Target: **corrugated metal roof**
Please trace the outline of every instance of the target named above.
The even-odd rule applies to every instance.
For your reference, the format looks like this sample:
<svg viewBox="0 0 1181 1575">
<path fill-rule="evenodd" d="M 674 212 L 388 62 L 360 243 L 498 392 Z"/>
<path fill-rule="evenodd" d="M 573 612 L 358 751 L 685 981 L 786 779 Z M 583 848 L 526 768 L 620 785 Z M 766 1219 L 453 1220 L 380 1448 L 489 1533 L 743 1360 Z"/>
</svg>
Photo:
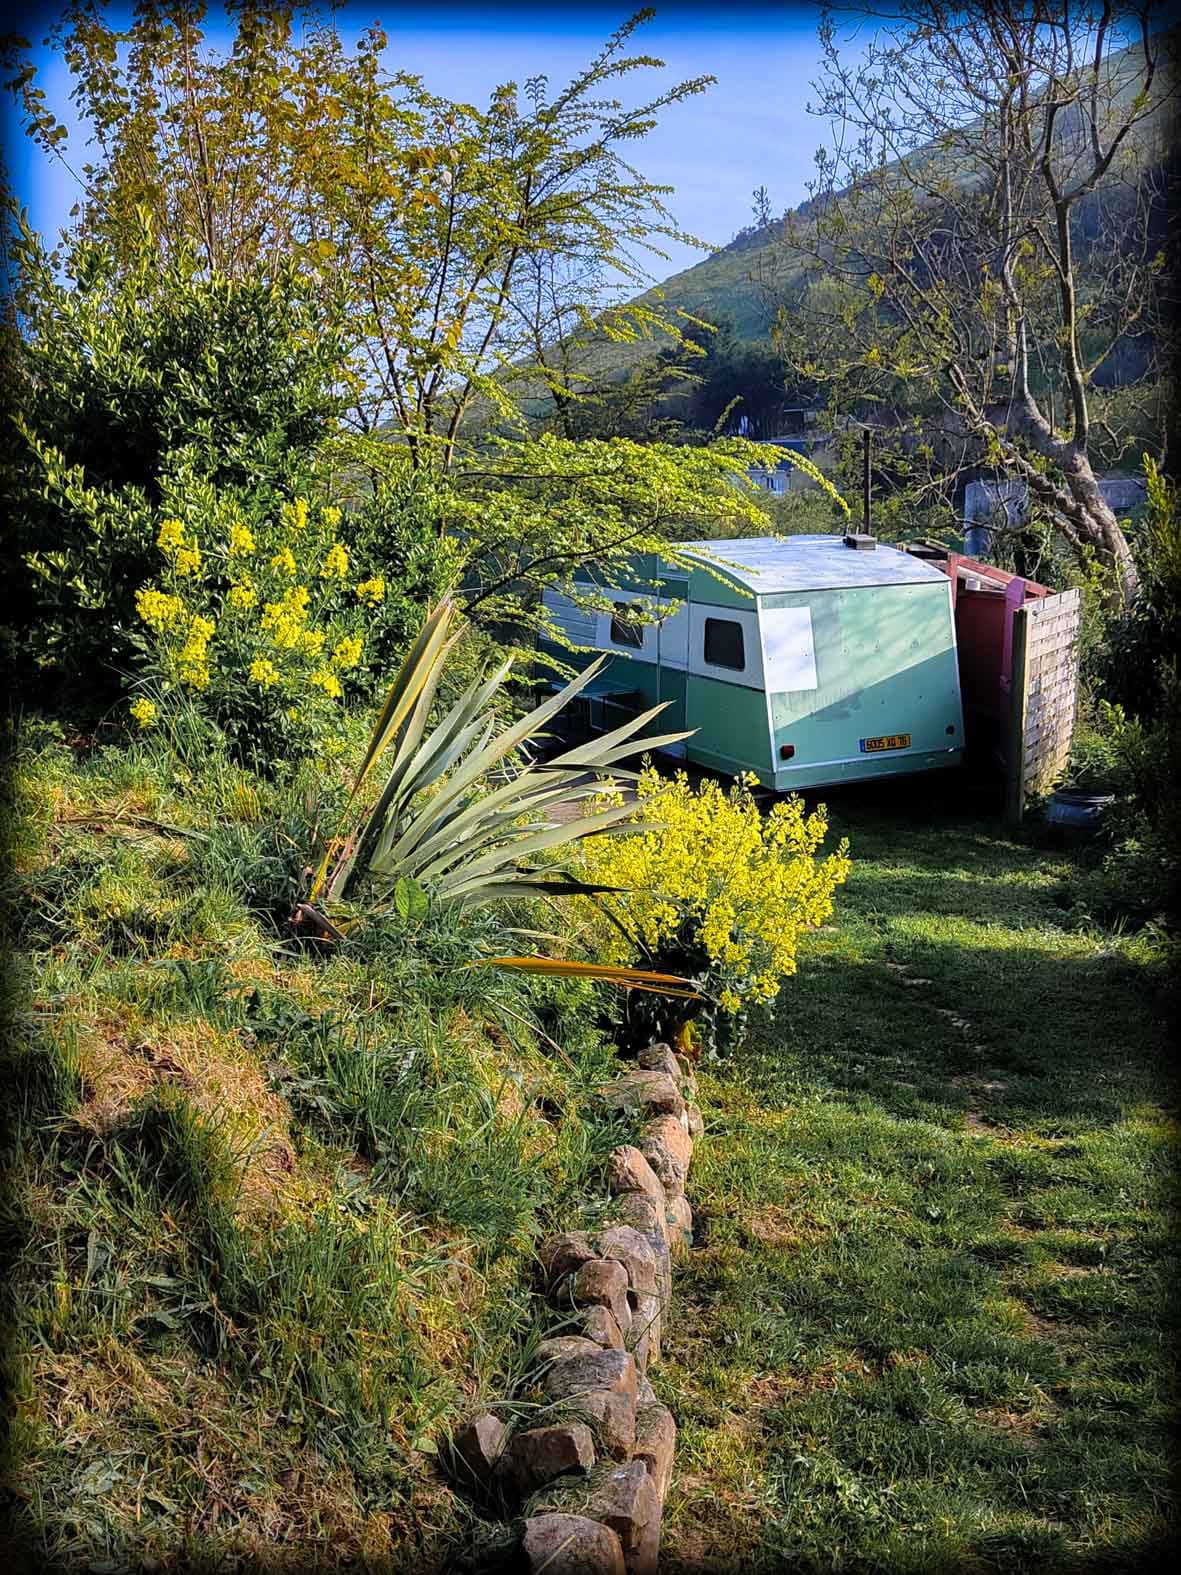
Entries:
<svg viewBox="0 0 1181 1575">
<path fill-rule="evenodd" d="M 911 583 L 945 582 L 947 577 L 930 563 L 879 543 L 873 550 L 857 550 L 845 546 L 840 535 L 804 535 L 782 538 L 769 537 L 685 543 L 681 550 L 705 560 L 756 594 Z"/>
</svg>

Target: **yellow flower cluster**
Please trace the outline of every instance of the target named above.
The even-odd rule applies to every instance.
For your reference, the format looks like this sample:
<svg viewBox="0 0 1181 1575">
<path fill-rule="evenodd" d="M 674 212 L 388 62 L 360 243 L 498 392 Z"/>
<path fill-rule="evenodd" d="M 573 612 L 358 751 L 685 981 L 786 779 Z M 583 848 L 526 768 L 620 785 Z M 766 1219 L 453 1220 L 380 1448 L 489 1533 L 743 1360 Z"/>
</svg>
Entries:
<svg viewBox="0 0 1181 1575">
<path fill-rule="evenodd" d="M 261 624 L 262 631 L 269 633 L 275 647 L 291 649 L 298 647 L 304 630 L 310 596 L 307 586 L 297 585 L 286 591 L 280 601 L 265 604 Z"/>
<path fill-rule="evenodd" d="M 342 694 L 342 686 L 333 672 L 327 668 L 320 668 L 311 674 L 308 681 L 320 688 L 333 699 L 339 698 Z"/>
<path fill-rule="evenodd" d="M 360 636 L 345 636 L 338 641 L 333 649 L 332 664 L 335 668 L 343 669 L 355 666 L 359 660 L 363 649 L 363 642 Z"/>
<path fill-rule="evenodd" d="M 250 664 L 249 675 L 254 683 L 264 688 L 268 688 L 278 683 L 280 675 L 277 669 L 269 659 L 257 658 Z"/>
<path fill-rule="evenodd" d="M 172 557 L 178 550 L 184 546 L 186 538 L 183 524 L 177 519 L 169 517 L 164 519 L 161 523 L 157 539 L 157 545 L 167 556 Z"/>
<path fill-rule="evenodd" d="M 185 532 L 182 522 L 174 518 L 167 518 L 162 521 L 157 539 L 157 544 L 169 560 L 176 573 L 183 577 L 193 577 L 200 573 L 202 562 L 201 552 L 195 536 L 190 539 Z"/>
<path fill-rule="evenodd" d="M 216 627 L 213 620 L 200 615 L 194 615 L 189 622 L 186 639 L 178 655 L 179 672 L 181 680 L 193 687 L 201 689 L 208 687 L 210 678 L 207 649 Z"/>
<path fill-rule="evenodd" d="M 240 522 L 236 522 L 231 526 L 228 550 L 229 557 L 250 556 L 256 551 L 256 542 L 252 531 L 245 525 Z"/>
<path fill-rule="evenodd" d="M 828 829 L 823 809 L 807 815 L 799 798 L 778 801 L 765 816 L 752 796 L 753 777 L 739 777 L 728 793 L 708 779 L 694 790 L 683 772 L 668 784 L 653 768 L 640 774 L 637 820 L 653 820 L 653 830 L 624 838 L 590 838 L 582 847 L 589 879 L 628 890 L 621 900 L 623 926 L 651 952 L 667 951 L 688 929 L 710 960 L 710 973 L 722 1010 L 735 1015 L 743 1005 L 774 1000 L 784 978 L 796 972 L 796 949 L 801 934 L 822 924 L 831 914 L 835 887 L 847 878 L 850 866 L 845 842 L 827 858 L 816 857 Z M 606 942 L 612 961 L 634 962 L 636 950 L 617 932 Z"/>
<path fill-rule="evenodd" d="M 329 580 L 334 579 L 343 580 L 348 576 L 349 562 L 347 550 L 339 541 L 335 541 L 328 550 L 320 570 L 321 579 Z"/>
<path fill-rule="evenodd" d="M 149 667 L 165 695 L 180 687 L 207 692 L 223 717 L 240 704 L 243 732 L 286 748 L 289 724 L 313 737 L 321 733 L 344 694 L 345 673 L 361 663 L 367 610 L 380 604 L 387 590 L 381 575 L 364 578 L 365 566 L 351 566 L 349 549 L 339 536 L 344 515 L 336 505 L 310 506 L 307 498 L 294 498 L 268 517 L 244 517 L 232 504 L 207 506 L 200 527 L 201 546 L 184 508 L 160 520 L 156 539 L 163 560 L 159 582 L 137 592 L 137 609 L 147 636 Z M 143 729 L 156 723 L 158 702 L 141 699 L 134 702 L 130 715 Z"/>
<path fill-rule="evenodd" d="M 161 592 L 153 588 L 144 588 L 136 593 L 136 606 L 142 620 L 152 629 L 162 632 L 174 627 L 183 619 L 185 608 L 181 598 Z"/>
</svg>

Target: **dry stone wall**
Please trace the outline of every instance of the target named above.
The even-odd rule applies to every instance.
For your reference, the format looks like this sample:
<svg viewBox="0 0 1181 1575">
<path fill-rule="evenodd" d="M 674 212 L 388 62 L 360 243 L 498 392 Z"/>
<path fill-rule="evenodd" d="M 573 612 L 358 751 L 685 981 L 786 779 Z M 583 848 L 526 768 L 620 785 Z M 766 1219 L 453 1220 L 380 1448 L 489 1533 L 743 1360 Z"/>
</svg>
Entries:
<svg viewBox="0 0 1181 1575">
<path fill-rule="evenodd" d="M 491 1412 L 476 1418 L 455 1436 L 453 1463 L 464 1479 L 520 1509 L 522 1569 L 536 1575 L 653 1575 L 658 1564 L 663 1506 L 673 1466 L 676 1432 L 673 1416 L 656 1398 L 647 1374 L 658 1358 L 671 1304 L 673 1264 L 692 1241 L 692 1212 L 685 1193 L 695 1138 L 703 1131 L 690 1064 L 661 1044 L 641 1052 L 637 1065 L 600 1091 L 605 1108 L 635 1116 L 639 1125 L 638 1143 L 619 1145 L 609 1157 L 608 1182 L 620 1220 L 595 1232 L 573 1231 L 554 1237 L 539 1249 L 539 1293 L 554 1316 L 554 1334 L 538 1347 L 538 1386 L 546 1402 L 543 1425 L 511 1432 Z"/>
</svg>

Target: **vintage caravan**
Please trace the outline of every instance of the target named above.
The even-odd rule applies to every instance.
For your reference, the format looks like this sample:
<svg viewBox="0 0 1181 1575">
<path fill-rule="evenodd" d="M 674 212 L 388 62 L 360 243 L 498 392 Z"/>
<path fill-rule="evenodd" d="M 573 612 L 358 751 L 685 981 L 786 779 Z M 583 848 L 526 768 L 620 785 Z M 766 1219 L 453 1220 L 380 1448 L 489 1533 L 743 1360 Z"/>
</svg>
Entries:
<svg viewBox="0 0 1181 1575">
<path fill-rule="evenodd" d="M 964 739 L 950 578 L 931 563 L 865 538 L 825 535 L 700 542 L 677 548 L 689 565 L 637 557 L 617 588 L 598 583 L 592 570 L 583 575 L 588 601 L 548 591 L 544 599 L 554 624 L 578 650 L 542 641 L 548 652 L 583 666 L 603 651 L 615 656 L 587 691 L 587 722 L 606 728 L 630 711 L 668 701 L 659 731 L 697 730 L 677 751 L 690 761 L 724 773 L 753 772 L 763 785 L 779 792 L 955 766 L 961 762 Z M 668 613 L 658 622 L 639 622 L 634 603 Z"/>
</svg>

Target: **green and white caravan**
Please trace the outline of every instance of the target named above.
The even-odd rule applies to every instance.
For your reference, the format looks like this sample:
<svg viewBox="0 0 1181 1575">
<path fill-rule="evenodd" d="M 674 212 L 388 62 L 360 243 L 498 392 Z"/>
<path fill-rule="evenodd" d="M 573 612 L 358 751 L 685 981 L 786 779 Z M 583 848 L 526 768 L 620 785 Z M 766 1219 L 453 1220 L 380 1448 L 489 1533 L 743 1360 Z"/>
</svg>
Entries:
<svg viewBox="0 0 1181 1575">
<path fill-rule="evenodd" d="M 585 720 L 595 729 L 607 728 L 631 711 L 669 701 L 657 724 L 660 731 L 697 730 L 674 751 L 691 762 L 725 773 L 753 772 L 764 787 L 784 791 L 953 767 L 963 758 L 963 724 L 950 578 L 932 564 L 864 537 L 827 535 L 680 543 L 676 565 L 649 556 L 635 559 L 613 587 L 589 570 L 579 576 L 592 606 L 557 592 L 544 593 L 549 616 L 577 651 L 543 639 L 541 648 L 581 668 L 603 651 L 615 656 L 586 692 Z M 670 611 L 660 622 L 638 622 L 629 609 L 637 601 Z"/>
</svg>

